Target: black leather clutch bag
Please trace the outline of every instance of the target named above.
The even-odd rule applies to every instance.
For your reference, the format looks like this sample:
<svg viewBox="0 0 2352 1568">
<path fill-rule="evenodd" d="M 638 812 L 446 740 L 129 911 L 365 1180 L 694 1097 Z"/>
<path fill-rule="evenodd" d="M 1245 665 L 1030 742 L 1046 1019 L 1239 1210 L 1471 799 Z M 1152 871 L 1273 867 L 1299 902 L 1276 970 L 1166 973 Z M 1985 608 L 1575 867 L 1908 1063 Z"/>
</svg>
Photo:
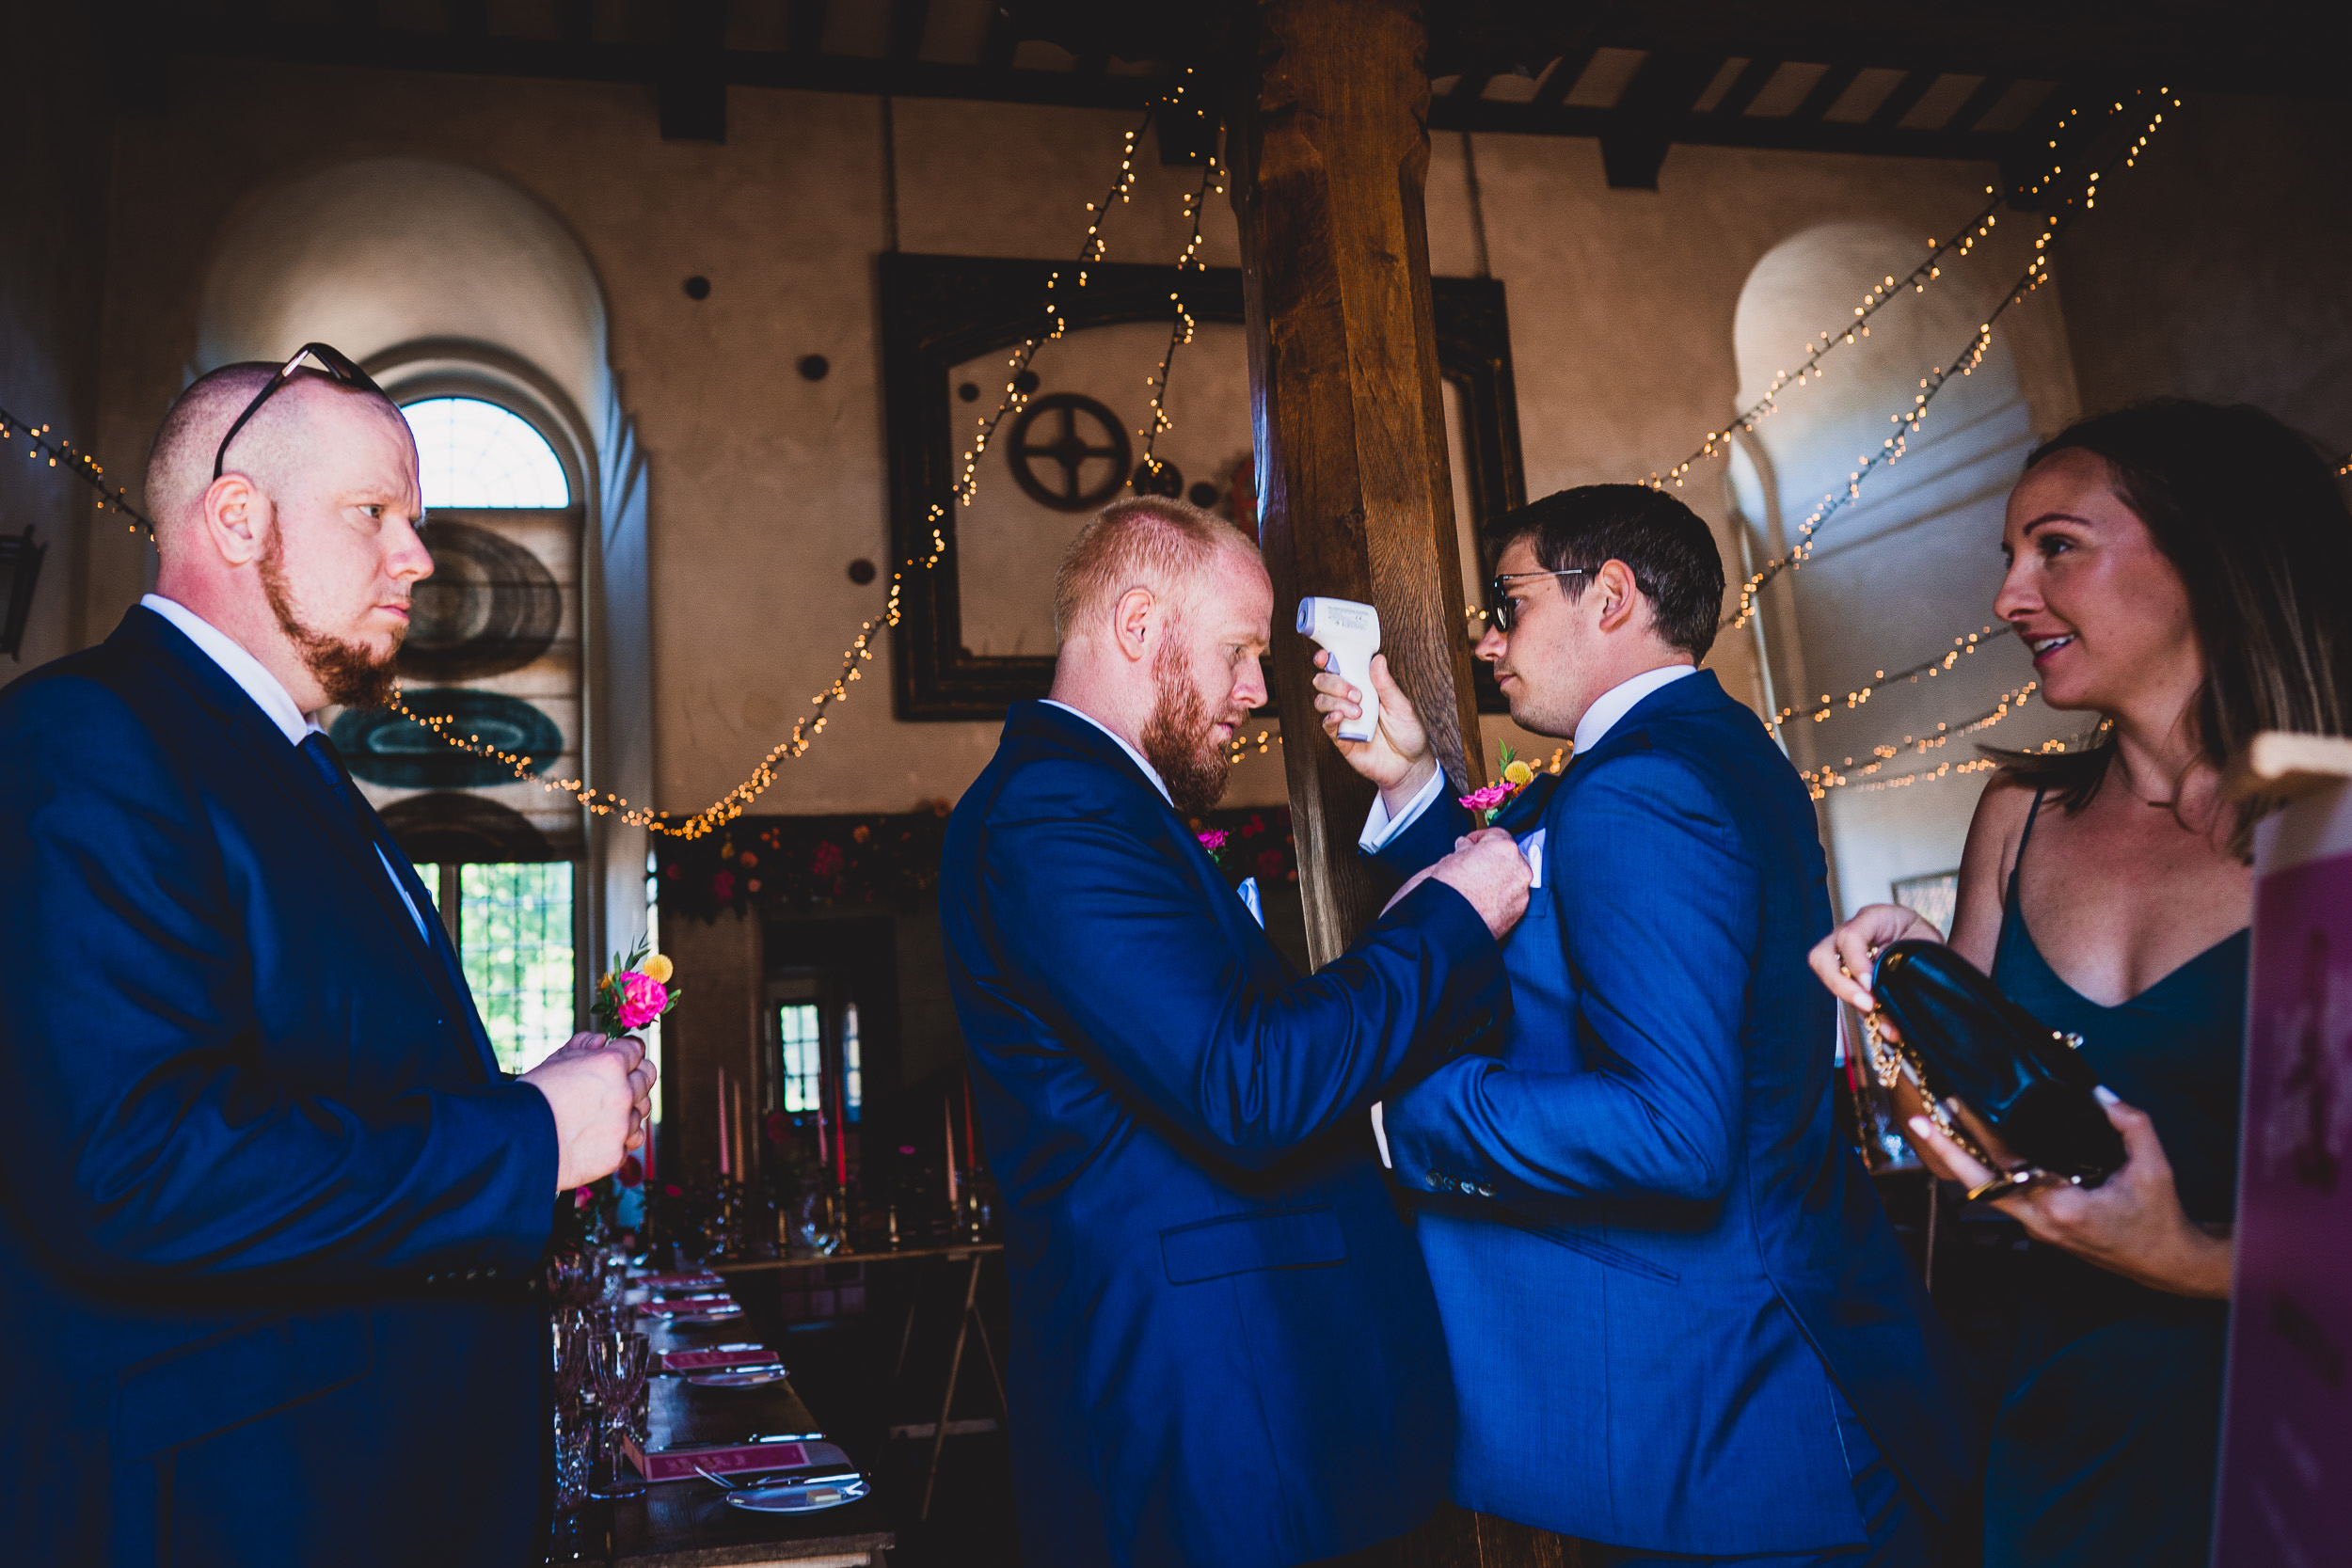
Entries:
<svg viewBox="0 0 2352 1568">
<path fill-rule="evenodd" d="M 2076 1053 L 2080 1037 L 2051 1029 L 2002 994 L 1990 978 L 1941 942 L 1908 941 L 1892 943 L 1877 956 L 1870 988 L 1879 1004 L 1869 1040 L 1873 1069 L 1883 1087 L 1910 1078 L 1940 1129 L 1990 1168 L 1999 1168 L 1955 1117 L 1952 1101 L 1969 1110 L 2026 1164 L 1969 1192 L 1970 1198 L 1995 1197 L 2035 1181 L 2052 1180 L 2096 1187 L 2126 1160 L 2122 1142 L 2094 1094 L 2097 1078 Z M 1892 1022 L 1900 1038 L 1888 1039 L 1879 1023 Z"/>
</svg>

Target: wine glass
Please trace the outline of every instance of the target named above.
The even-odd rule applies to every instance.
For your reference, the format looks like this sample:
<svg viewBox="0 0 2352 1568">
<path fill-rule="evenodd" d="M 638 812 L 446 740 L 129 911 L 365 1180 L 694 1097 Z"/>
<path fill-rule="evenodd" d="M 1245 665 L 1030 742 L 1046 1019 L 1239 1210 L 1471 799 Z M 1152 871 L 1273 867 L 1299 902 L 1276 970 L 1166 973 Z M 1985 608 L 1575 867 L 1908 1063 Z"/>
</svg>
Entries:
<svg viewBox="0 0 2352 1568">
<path fill-rule="evenodd" d="M 623 1443 L 630 1429 L 631 1415 L 639 1391 L 644 1386 L 650 1365 L 650 1342 L 626 1323 L 613 1327 L 596 1326 L 589 1338 L 587 1365 L 598 1402 L 599 1439 L 596 1474 L 588 1494 L 605 1499 L 631 1497 L 643 1491 L 644 1482 L 628 1477 L 623 1469 Z"/>
</svg>

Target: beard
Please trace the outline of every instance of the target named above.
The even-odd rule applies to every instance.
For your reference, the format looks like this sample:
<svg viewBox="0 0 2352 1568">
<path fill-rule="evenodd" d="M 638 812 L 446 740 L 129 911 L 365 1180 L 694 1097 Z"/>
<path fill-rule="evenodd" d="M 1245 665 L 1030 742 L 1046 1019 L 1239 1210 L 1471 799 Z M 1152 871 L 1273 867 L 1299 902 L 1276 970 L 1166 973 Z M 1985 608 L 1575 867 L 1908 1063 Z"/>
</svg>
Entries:
<svg viewBox="0 0 2352 1568">
<path fill-rule="evenodd" d="M 283 568 L 283 531 L 275 531 L 257 565 L 272 611 L 313 678 L 317 680 L 329 704 L 362 709 L 381 708 L 389 701 L 396 680 L 395 667 L 403 633 L 395 631 L 390 651 L 379 657 L 362 644 L 342 641 L 303 624 Z"/>
<path fill-rule="evenodd" d="M 1211 716 L 1173 638 L 1160 649 L 1153 661 L 1154 709 L 1140 736 L 1140 750 L 1163 778 L 1178 814 L 1191 818 L 1216 806 L 1227 787 L 1231 765 L 1229 753 L 1211 733 L 1219 717 Z"/>
</svg>

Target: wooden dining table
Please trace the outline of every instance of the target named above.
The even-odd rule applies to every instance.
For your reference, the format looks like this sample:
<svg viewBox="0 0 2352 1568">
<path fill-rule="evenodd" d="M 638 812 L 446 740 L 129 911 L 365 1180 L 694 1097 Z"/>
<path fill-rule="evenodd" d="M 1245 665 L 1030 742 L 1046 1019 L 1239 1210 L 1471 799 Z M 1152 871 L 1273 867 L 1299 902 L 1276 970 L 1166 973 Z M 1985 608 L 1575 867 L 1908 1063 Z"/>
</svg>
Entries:
<svg viewBox="0 0 2352 1568">
<path fill-rule="evenodd" d="M 771 1564 L 808 1568 L 879 1568 L 895 1541 L 882 1504 L 871 1497 L 827 1510 L 803 1513 L 767 1513 L 736 1508 L 719 1483 L 698 1479 L 650 1483 L 636 1497 L 591 1502 L 556 1527 L 549 1563 L 590 1563 L 629 1568 L 758 1568 Z M 824 1430 L 787 1379 L 753 1388 L 694 1387 L 683 1376 L 657 1375 L 649 1379 L 649 1430 L 652 1445 L 734 1441 L 758 1434 L 810 1434 Z M 656 1319 L 647 1330 L 654 1353 L 696 1349 L 758 1338 L 746 1317 L 710 1324 L 680 1324 Z M 851 1463 L 867 1469 L 866 1456 L 851 1454 Z"/>
</svg>

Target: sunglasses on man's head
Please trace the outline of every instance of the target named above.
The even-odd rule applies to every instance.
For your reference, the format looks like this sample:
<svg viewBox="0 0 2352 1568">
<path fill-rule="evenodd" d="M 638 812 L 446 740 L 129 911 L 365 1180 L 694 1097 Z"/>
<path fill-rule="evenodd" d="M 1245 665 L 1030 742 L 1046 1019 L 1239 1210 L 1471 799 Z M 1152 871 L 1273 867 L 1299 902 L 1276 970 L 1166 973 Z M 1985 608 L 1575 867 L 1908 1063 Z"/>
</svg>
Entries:
<svg viewBox="0 0 2352 1568">
<path fill-rule="evenodd" d="M 314 342 L 304 345 L 260 390 L 226 434 L 215 455 L 215 481 L 224 474 L 227 447 L 273 395 L 289 383 L 307 358 L 315 358 L 320 368 L 338 384 L 383 396 L 381 388 L 353 360 L 329 345 Z"/>
<path fill-rule="evenodd" d="M 1575 568 L 1557 571 L 1535 571 L 1498 575 L 1489 581 L 1490 613 L 1494 629 L 1506 635 L 1511 631 L 1514 618 L 1514 605 L 1509 594 L 1509 585 L 1515 581 L 1535 578 L 1556 578 L 1589 574 L 1589 568 Z"/>
</svg>

